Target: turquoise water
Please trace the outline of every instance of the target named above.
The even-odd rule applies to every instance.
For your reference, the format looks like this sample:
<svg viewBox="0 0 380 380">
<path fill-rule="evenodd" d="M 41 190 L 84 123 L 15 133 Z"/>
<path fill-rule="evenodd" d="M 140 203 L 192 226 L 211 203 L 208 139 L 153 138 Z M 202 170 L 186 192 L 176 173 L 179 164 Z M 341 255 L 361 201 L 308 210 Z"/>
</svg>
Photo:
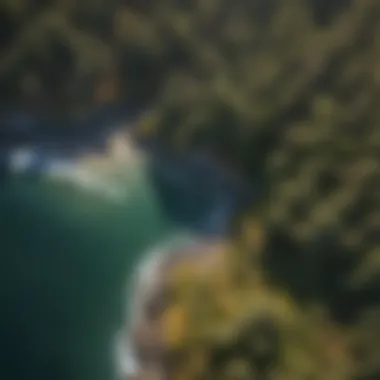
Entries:
<svg viewBox="0 0 380 380">
<path fill-rule="evenodd" d="M 2 318 L 0 339 L 7 364 L 1 370 L 0 379 L 109 379 L 113 377 L 112 339 L 125 314 L 125 295 L 127 280 L 140 257 L 151 247 L 175 234 L 160 209 L 154 194 L 146 179 L 127 176 L 119 186 L 128 190 L 129 196 L 121 200 L 115 200 L 65 184 L 52 181 L 29 179 L 11 179 L 0 186 L 0 210 L 1 236 L 0 243 L 1 267 L 1 305 Z"/>
</svg>

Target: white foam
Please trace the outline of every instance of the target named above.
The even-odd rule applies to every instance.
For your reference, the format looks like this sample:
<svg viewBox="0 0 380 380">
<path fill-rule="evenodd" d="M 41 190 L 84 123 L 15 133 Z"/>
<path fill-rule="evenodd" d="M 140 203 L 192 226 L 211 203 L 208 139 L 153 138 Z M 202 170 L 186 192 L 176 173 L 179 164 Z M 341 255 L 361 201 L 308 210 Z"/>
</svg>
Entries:
<svg viewBox="0 0 380 380">
<path fill-rule="evenodd" d="M 115 180 L 117 179 L 108 178 L 100 173 L 81 167 L 65 165 L 55 165 L 49 169 L 48 178 L 75 186 L 77 188 L 100 196 L 118 202 L 126 201 L 130 195 L 130 186 L 125 186 L 125 183 Z"/>
<path fill-rule="evenodd" d="M 115 360 L 116 374 L 118 378 L 123 379 L 128 378 L 132 378 L 138 375 L 140 368 L 138 360 L 134 353 L 133 346 L 131 342 L 125 335 L 121 330 L 116 335 L 114 344 L 115 352 L 114 350 Z"/>
<path fill-rule="evenodd" d="M 36 155 L 32 148 L 21 148 L 13 151 L 9 154 L 8 161 L 9 168 L 11 172 L 16 173 L 21 173 L 26 171 L 30 169 L 33 165 L 36 159 Z"/>
<path fill-rule="evenodd" d="M 176 248 L 195 242 L 194 236 L 188 233 L 181 233 L 162 242 L 147 250 L 143 256 L 135 265 L 135 269 L 130 280 L 128 282 L 126 298 L 126 324 L 116 335 L 116 363 L 117 371 L 120 376 L 129 377 L 137 376 L 140 366 L 138 360 L 135 354 L 135 348 L 133 344 L 132 335 L 134 328 L 142 316 L 143 308 L 145 302 L 149 297 L 151 291 L 155 289 L 156 284 L 161 272 L 162 266 L 170 255 L 181 251 Z"/>
</svg>

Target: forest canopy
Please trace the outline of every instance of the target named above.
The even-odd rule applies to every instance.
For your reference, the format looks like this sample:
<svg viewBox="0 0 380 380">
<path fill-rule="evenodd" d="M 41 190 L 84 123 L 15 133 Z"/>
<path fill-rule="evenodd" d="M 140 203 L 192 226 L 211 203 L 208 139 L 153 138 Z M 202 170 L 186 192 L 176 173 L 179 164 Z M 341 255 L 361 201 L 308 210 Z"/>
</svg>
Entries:
<svg viewBox="0 0 380 380">
<path fill-rule="evenodd" d="M 270 237 L 262 259 L 266 281 L 288 291 L 295 310 L 306 305 L 318 304 L 326 318 L 348 339 L 340 361 L 346 353 L 354 364 L 351 373 L 336 372 L 330 377 L 315 373 L 315 379 L 375 379 L 380 377 L 380 344 L 371 338 L 380 334 L 380 327 L 374 321 L 379 318 L 380 284 L 379 276 L 380 186 L 380 109 L 377 104 L 380 92 L 380 2 L 375 0 L 228 0 L 65 1 L 4 1 L 0 7 L 0 32 L 7 38 L 0 51 L 0 94 L 3 107 L 25 107 L 44 112 L 77 116 L 105 103 L 119 102 L 147 109 L 136 123 L 139 138 L 160 138 L 179 152 L 195 148 L 206 148 L 225 164 L 231 166 L 248 178 L 258 178 L 265 183 L 266 192 L 258 208 L 253 207 L 246 217 L 254 215 Z"/>
</svg>

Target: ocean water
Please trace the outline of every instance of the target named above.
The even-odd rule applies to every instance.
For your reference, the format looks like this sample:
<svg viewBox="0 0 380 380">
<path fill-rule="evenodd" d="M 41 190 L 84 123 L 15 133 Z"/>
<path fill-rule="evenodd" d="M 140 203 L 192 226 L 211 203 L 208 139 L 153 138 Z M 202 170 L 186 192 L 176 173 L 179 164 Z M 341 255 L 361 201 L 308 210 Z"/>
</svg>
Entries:
<svg viewBox="0 0 380 380">
<path fill-rule="evenodd" d="M 49 176 L 39 178 L 23 176 L 14 177 L 2 182 L 0 188 L 0 218 L 1 228 L 0 249 L 1 309 L 0 340 L 2 348 L 1 356 L 5 364 L 0 367 L 0 379 L 111 379 L 114 375 L 112 343 L 115 334 L 125 316 L 127 280 L 142 255 L 157 243 L 170 238 L 174 229 L 163 214 L 142 169 L 140 175 L 126 166 L 123 176 L 113 181 L 106 179 L 101 188 L 98 182 L 89 180 L 84 184 L 75 182 L 75 176 L 65 181 Z"/>
<path fill-rule="evenodd" d="M 118 332 L 133 314 L 134 285 L 138 277 L 149 276 L 149 268 L 174 245 L 182 244 L 206 237 L 218 237 L 226 231 L 230 213 L 252 193 L 205 157 L 201 155 L 178 157 L 170 155 L 154 143 L 148 148 L 127 145 L 126 150 L 115 140 L 114 158 L 110 157 L 105 138 L 114 132 L 120 120 L 125 124 L 127 111 L 123 108 L 99 111 L 83 124 L 70 129 L 66 136 L 49 136 L 52 120 L 36 119 L 30 115 L 7 117 L 1 116 L 0 143 L 0 294 L 0 380 L 109 380 L 117 378 L 115 339 Z M 84 130 L 82 135 L 72 136 L 74 130 Z M 108 166 L 103 163 L 115 159 L 115 165 Z"/>
<path fill-rule="evenodd" d="M 84 164 L 77 160 L 59 159 L 23 150 L 12 156 L 12 175 L 5 176 L 0 183 L 0 282 L 1 321 L 0 328 L 1 356 L 5 364 L 0 367 L 0 379 L 59 380 L 106 380 L 118 377 L 115 363 L 115 336 L 133 311 L 130 301 L 133 292 L 132 281 L 138 269 L 142 277 L 151 264 L 172 245 L 206 236 L 221 234 L 226 224 L 234 195 L 225 190 L 217 174 L 203 173 L 199 165 L 189 168 L 188 163 L 179 164 L 175 158 L 160 160 L 135 150 L 132 160 L 109 168 L 103 165 L 101 170 L 90 162 L 103 161 L 95 158 Z"/>
</svg>

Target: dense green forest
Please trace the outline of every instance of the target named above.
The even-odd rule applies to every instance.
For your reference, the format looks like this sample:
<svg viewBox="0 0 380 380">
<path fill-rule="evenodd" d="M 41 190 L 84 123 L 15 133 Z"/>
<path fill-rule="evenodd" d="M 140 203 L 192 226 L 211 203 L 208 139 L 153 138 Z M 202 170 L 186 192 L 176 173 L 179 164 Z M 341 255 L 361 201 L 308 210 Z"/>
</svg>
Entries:
<svg viewBox="0 0 380 380">
<path fill-rule="evenodd" d="M 211 360 L 219 349 L 216 338 L 207 337 L 207 364 L 201 366 L 209 378 L 244 379 L 380 379 L 380 237 L 380 109 L 377 104 L 380 93 L 380 2 L 375 0 L 184 0 L 10 1 L 0 4 L 0 32 L 7 38 L 0 51 L 0 94 L 3 107 L 25 107 L 44 112 L 78 117 L 103 103 L 121 102 L 135 106 L 150 105 L 137 121 L 136 132 L 139 138 L 160 138 L 179 153 L 196 147 L 206 149 L 225 165 L 249 178 L 258 178 L 265 183 L 265 193 L 250 210 L 238 215 L 231 239 L 246 260 L 254 259 L 255 265 L 249 266 L 250 278 L 260 277 L 261 297 L 274 297 L 272 314 L 277 318 L 268 318 L 280 331 L 289 308 L 293 327 L 285 329 L 283 351 L 272 350 L 265 360 L 258 354 L 242 364 L 240 355 L 238 364 L 231 340 L 218 363 L 233 363 L 225 368 Z M 248 244 L 240 227 L 254 219 L 266 237 L 262 247 Z M 244 295 L 244 303 L 257 304 L 256 293 L 244 292 L 233 282 L 227 288 Z M 188 358 L 198 351 L 183 337 L 181 354 Z M 173 378 L 199 378 L 181 367 Z M 285 368 L 272 374 L 259 360 L 271 362 L 270 368 Z M 244 334 L 240 346 L 249 345 L 250 334 Z M 204 304 L 200 301 L 189 309 L 194 310 Z M 286 301 L 275 301 L 284 296 Z"/>
</svg>

